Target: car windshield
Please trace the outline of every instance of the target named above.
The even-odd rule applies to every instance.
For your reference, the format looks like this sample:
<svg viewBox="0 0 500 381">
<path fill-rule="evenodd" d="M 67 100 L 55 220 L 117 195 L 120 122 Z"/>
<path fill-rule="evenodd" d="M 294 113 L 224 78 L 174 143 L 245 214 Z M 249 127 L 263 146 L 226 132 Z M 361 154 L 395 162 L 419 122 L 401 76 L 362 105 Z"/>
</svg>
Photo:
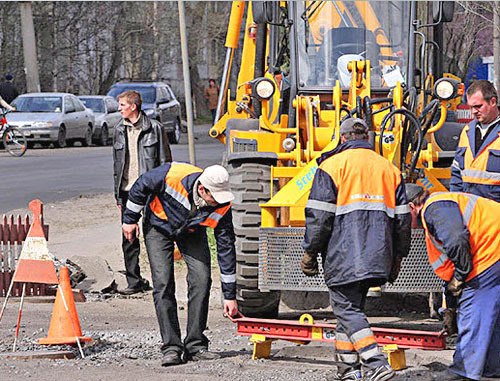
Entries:
<svg viewBox="0 0 500 381">
<path fill-rule="evenodd" d="M 56 96 L 25 96 L 21 97 L 18 97 L 12 104 L 16 109 L 17 112 L 53 112 L 58 113 L 62 112 L 62 97 Z"/>
<path fill-rule="evenodd" d="M 84 105 L 88 108 L 97 113 L 103 113 L 105 112 L 104 101 L 103 99 L 97 98 L 89 98 L 79 97 L 79 98 Z"/>
<path fill-rule="evenodd" d="M 409 19 L 410 9 L 408 2 L 390 1 L 386 2 L 350 1 L 307 1 L 296 3 L 296 35 L 298 51 L 298 82 L 300 88 L 313 88 L 318 87 L 331 89 L 338 79 L 342 88 L 348 88 L 351 76 L 347 66 L 350 61 L 370 60 L 371 68 L 371 87 L 377 89 L 394 87 L 398 81 L 405 82 L 408 51 Z"/>
<path fill-rule="evenodd" d="M 121 85 L 112 87 L 108 93 L 108 95 L 114 97 L 114 98 L 125 91 L 134 90 L 139 92 L 143 103 L 155 103 L 156 97 L 156 92 L 154 87 L 128 85 L 128 86 Z"/>
</svg>

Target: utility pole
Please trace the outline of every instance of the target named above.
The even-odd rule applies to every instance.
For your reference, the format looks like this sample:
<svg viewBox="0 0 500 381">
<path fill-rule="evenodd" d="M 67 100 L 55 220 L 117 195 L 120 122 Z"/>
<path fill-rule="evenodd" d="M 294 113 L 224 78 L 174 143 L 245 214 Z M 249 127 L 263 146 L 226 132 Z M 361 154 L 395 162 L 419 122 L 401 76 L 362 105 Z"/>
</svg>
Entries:
<svg viewBox="0 0 500 381">
<path fill-rule="evenodd" d="M 41 92 L 39 77 L 38 66 L 34 28 L 31 4 L 30 0 L 25 2 L 19 2 L 21 19 L 21 26 L 23 45 L 24 62 L 27 87 L 27 92 Z"/>
<path fill-rule="evenodd" d="M 187 37 L 185 19 L 185 9 L 183 1 L 178 1 L 180 35 L 181 39 L 181 48 L 183 67 L 186 109 L 189 155 L 191 165 L 196 165 L 193 130 L 193 115 L 191 91 L 191 85 L 189 67 L 188 54 Z"/>
<path fill-rule="evenodd" d="M 498 92 L 500 89 L 500 8 L 496 3 L 493 6 L 493 57 L 494 85 Z"/>
</svg>

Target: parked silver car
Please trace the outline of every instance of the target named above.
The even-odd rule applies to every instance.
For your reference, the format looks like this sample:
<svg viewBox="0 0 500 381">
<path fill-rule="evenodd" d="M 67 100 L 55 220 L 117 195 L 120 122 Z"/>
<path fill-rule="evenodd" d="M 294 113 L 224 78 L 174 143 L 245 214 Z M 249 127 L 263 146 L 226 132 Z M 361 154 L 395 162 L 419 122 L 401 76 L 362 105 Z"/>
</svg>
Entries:
<svg viewBox="0 0 500 381">
<path fill-rule="evenodd" d="M 119 111 L 119 104 L 114 98 L 109 96 L 87 95 L 78 97 L 83 104 L 94 112 L 95 119 L 93 135 L 93 142 L 103 146 L 108 144 L 114 133 L 114 129 L 121 119 L 121 115 Z"/>
<path fill-rule="evenodd" d="M 15 126 L 22 129 L 31 145 L 38 142 L 46 146 L 53 142 L 56 147 L 65 147 L 68 143 L 72 143 L 80 140 L 83 146 L 89 146 L 92 142 L 92 134 L 94 122 L 94 115 L 92 110 L 86 108 L 77 97 L 68 93 L 48 93 L 32 93 L 24 94 L 16 98 L 11 104 L 16 107 L 16 111 L 12 112 L 7 115 L 7 120 L 10 125 Z"/>
</svg>

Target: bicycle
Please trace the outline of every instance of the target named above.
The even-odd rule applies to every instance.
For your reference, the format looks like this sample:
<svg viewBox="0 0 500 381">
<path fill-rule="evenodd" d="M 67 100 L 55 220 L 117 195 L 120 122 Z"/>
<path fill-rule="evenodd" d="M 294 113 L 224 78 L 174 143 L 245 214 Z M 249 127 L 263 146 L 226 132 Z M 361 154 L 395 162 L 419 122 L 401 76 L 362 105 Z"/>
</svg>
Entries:
<svg viewBox="0 0 500 381">
<path fill-rule="evenodd" d="M 1 113 L 0 126 L 0 133 L 2 133 L 2 139 L 3 145 L 9 154 L 16 157 L 20 157 L 26 153 L 27 147 L 27 140 L 24 132 L 17 128 L 9 125 L 6 118 L 6 114 L 9 112 L 2 109 Z"/>
</svg>

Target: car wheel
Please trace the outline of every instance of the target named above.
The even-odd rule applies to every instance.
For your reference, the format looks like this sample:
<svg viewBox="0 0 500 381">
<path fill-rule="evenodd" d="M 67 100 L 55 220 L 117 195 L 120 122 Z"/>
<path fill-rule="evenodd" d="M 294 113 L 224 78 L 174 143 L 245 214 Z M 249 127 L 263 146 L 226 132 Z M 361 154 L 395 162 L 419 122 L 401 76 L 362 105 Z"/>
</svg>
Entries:
<svg viewBox="0 0 500 381">
<path fill-rule="evenodd" d="M 102 126 L 100 138 L 99 144 L 102 146 L 106 146 L 108 143 L 109 137 L 109 133 L 106 125 Z"/>
<path fill-rule="evenodd" d="M 172 132 L 168 133 L 168 137 L 170 145 L 171 144 L 178 144 L 180 139 L 181 133 L 181 127 L 178 119 L 176 119 L 174 126 L 174 128 Z"/>
<path fill-rule="evenodd" d="M 56 148 L 62 148 L 66 147 L 67 143 L 66 136 L 66 132 L 65 128 L 61 126 L 59 129 L 57 140 L 54 144 Z"/>
<path fill-rule="evenodd" d="M 81 141 L 81 143 L 83 147 L 87 147 L 92 144 L 92 128 L 89 126 L 87 129 L 85 136 Z"/>
</svg>

